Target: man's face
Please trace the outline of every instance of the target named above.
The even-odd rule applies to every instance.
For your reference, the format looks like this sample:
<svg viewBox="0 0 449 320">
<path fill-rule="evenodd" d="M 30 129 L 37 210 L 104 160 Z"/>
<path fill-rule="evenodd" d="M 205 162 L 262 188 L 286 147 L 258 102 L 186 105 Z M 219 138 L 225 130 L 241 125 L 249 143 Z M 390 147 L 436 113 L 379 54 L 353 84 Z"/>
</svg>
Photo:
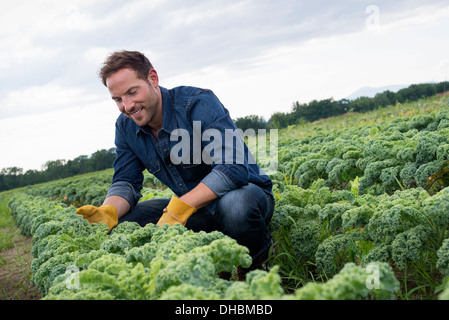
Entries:
<svg viewBox="0 0 449 320">
<path fill-rule="evenodd" d="M 128 68 L 124 68 L 112 74 L 106 79 L 106 83 L 112 98 L 116 103 L 120 111 L 126 116 L 132 119 L 137 124 L 140 126 L 148 125 L 153 128 L 157 127 L 158 121 L 160 118 L 159 112 L 161 112 L 159 95 L 156 89 L 157 85 L 156 81 L 149 76 L 149 82 L 146 81 L 137 77 L 137 73 L 133 70 Z"/>
</svg>

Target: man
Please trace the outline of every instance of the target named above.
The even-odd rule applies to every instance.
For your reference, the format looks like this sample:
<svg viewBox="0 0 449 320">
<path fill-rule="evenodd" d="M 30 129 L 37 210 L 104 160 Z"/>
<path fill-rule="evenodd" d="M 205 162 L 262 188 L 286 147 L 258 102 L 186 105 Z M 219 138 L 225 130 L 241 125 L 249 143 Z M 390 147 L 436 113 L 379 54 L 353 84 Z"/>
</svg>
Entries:
<svg viewBox="0 0 449 320">
<path fill-rule="evenodd" d="M 160 86 L 157 72 L 143 53 L 132 51 L 122 51 L 114 53 L 107 58 L 100 72 L 103 84 L 107 87 L 121 114 L 117 119 L 115 140 L 117 157 L 114 163 L 114 176 L 105 201 L 101 207 L 85 206 L 76 211 L 92 223 L 104 221 L 110 230 L 122 221 L 134 221 L 143 226 L 150 222 L 158 225 L 179 223 L 195 231 L 207 231 L 218 230 L 235 239 L 240 244 L 249 248 L 253 261 L 252 267 L 257 267 L 266 261 L 269 249 L 273 242 L 267 227 L 273 213 L 274 203 L 272 192 L 272 182 L 254 161 L 242 139 L 238 134 L 229 139 L 229 132 L 238 132 L 227 111 L 211 91 L 192 87 L 178 87 L 169 90 Z M 139 202 L 145 168 L 176 194 L 172 199 L 153 199 Z"/>
</svg>

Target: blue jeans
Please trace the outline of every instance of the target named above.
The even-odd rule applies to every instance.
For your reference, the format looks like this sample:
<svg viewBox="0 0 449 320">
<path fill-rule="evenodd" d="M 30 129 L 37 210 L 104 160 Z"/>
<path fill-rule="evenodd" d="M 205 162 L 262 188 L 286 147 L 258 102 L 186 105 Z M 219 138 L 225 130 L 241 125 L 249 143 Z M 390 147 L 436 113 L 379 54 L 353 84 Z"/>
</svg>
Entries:
<svg viewBox="0 0 449 320">
<path fill-rule="evenodd" d="M 273 214 L 274 206 L 274 200 L 273 196 L 266 193 L 259 187 L 251 183 L 240 188 L 231 191 L 218 199 L 216 210 L 212 215 L 206 208 L 201 208 L 188 219 L 186 227 L 196 232 L 203 230 L 203 231 L 210 232 L 215 230 L 220 231 L 233 238 L 240 244 L 249 248 L 253 261 L 253 266 L 262 262 L 267 258 L 269 249 L 273 242 L 271 236 L 267 230 L 267 226 Z M 119 223 L 126 221 L 133 221 L 139 223 L 142 227 L 148 223 L 157 223 L 162 214 L 163 209 L 168 205 L 170 199 L 151 199 L 145 201 L 139 202 L 134 209 L 119 219 Z"/>
</svg>

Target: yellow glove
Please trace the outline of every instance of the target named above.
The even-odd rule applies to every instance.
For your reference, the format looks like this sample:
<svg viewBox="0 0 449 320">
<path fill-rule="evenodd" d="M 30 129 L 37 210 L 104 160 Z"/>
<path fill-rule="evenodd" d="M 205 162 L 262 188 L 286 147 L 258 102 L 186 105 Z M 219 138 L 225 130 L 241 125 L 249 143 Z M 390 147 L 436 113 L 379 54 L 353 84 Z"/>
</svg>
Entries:
<svg viewBox="0 0 449 320">
<path fill-rule="evenodd" d="M 76 213 L 82 215 L 84 219 L 88 220 L 89 223 L 93 223 L 104 222 L 108 227 L 109 231 L 118 224 L 118 214 L 116 209 L 113 205 L 108 205 L 97 207 L 90 205 L 86 205 L 77 209 Z"/>
<path fill-rule="evenodd" d="M 158 226 L 163 226 L 161 225 L 166 224 L 172 225 L 176 223 L 182 224 L 184 226 L 191 215 L 197 211 L 196 208 L 184 202 L 177 197 L 176 196 L 172 196 L 171 200 L 167 206 L 163 211 L 163 214 L 157 223 Z"/>
</svg>

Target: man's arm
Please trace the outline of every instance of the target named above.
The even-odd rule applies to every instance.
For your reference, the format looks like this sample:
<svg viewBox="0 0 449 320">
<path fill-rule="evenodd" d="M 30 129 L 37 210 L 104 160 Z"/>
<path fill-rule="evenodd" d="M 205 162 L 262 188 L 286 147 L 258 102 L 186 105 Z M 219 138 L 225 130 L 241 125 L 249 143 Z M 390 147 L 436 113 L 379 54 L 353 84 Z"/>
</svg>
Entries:
<svg viewBox="0 0 449 320">
<path fill-rule="evenodd" d="M 219 197 L 205 184 L 201 182 L 193 189 L 189 192 L 180 197 L 179 199 L 188 204 L 198 209 L 206 206 Z"/>
<path fill-rule="evenodd" d="M 118 215 L 118 218 L 120 218 L 129 211 L 131 207 L 128 201 L 125 199 L 119 196 L 118 196 L 113 195 L 108 197 L 104 200 L 103 205 L 111 205 L 115 207 L 117 211 Z"/>
<path fill-rule="evenodd" d="M 202 136 L 207 130 L 213 130 L 221 135 L 221 139 L 216 140 L 215 135 L 213 139 L 202 138 L 201 145 L 203 152 L 213 144 L 213 156 L 209 154 L 211 158 L 206 160 L 212 165 L 212 171 L 201 180 L 213 192 L 219 197 L 224 196 L 228 192 L 248 184 L 249 178 L 248 151 L 244 141 L 230 116 L 228 111 L 211 91 L 205 91 L 198 95 L 191 105 L 190 116 L 190 121 L 193 123 L 197 122 L 201 123 L 201 132 Z M 220 150 L 216 151 L 217 147 Z"/>
<path fill-rule="evenodd" d="M 213 201 L 218 197 L 210 188 L 203 183 L 199 183 L 194 189 L 180 197 L 173 196 L 166 208 L 163 210 L 163 214 L 157 223 L 158 227 L 167 224 L 172 225 L 176 223 L 179 223 L 185 226 L 188 219 L 193 214 L 200 208 L 204 207 Z"/>
</svg>

